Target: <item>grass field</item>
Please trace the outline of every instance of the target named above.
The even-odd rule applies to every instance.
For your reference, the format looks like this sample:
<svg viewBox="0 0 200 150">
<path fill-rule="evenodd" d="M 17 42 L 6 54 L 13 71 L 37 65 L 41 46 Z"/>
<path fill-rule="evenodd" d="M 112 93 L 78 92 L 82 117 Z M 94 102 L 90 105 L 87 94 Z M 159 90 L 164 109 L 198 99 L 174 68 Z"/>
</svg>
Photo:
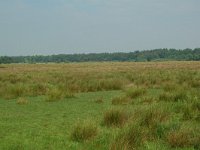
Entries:
<svg viewBox="0 0 200 150">
<path fill-rule="evenodd" d="M 134 149 L 139 150 L 200 150 L 200 62 L 191 62 L 113 62 L 91 63 L 41 64 L 0 64 L 0 149 L 5 150 L 42 150 L 46 149 L 51 150 L 57 149 L 82 150 L 130 150 Z"/>
</svg>

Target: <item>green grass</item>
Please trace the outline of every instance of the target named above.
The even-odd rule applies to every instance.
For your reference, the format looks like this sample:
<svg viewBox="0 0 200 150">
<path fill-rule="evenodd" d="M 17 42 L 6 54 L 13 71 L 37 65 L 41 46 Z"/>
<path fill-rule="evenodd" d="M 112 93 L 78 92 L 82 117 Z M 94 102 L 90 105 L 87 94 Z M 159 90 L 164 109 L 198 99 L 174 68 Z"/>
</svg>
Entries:
<svg viewBox="0 0 200 150">
<path fill-rule="evenodd" d="M 88 140 L 90 140 L 96 136 L 97 136 L 98 132 L 98 129 L 96 124 L 89 120 L 85 120 L 83 121 L 77 121 L 72 130 L 70 136 L 73 141 L 80 142 L 84 142 Z"/>
<path fill-rule="evenodd" d="M 199 90 L 200 72 L 200 66 L 199 62 L 169 62 L 139 63 L 126 62 L 122 63 L 91 63 L 57 64 L 39 64 L 29 65 L 25 64 L 17 65 L 5 65 L 5 68 L 1 68 L 0 81 L 0 150 L 36 150 L 53 149 L 63 150 L 67 149 L 74 150 L 130 150 L 134 149 L 143 150 L 153 150 L 157 149 L 168 150 L 198 150 L 200 147 L 200 96 Z"/>
<path fill-rule="evenodd" d="M 75 98 L 70 98 L 64 99 L 60 101 L 52 103 L 47 103 L 44 97 L 29 98 L 29 104 L 22 107 L 17 104 L 15 100 L 6 100 L 0 99 L 0 149 L 51 149 L 79 149 L 84 145 L 80 143 L 74 143 L 70 138 L 70 134 L 75 122 L 79 119 L 83 120 L 86 119 L 95 120 L 100 125 L 103 114 L 103 112 L 109 109 L 112 97 L 121 93 L 120 91 L 110 91 L 108 92 L 82 93 L 77 94 Z M 100 105 L 94 102 L 93 100 L 99 98 L 97 97 L 102 97 L 105 101 Z"/>
</svg>

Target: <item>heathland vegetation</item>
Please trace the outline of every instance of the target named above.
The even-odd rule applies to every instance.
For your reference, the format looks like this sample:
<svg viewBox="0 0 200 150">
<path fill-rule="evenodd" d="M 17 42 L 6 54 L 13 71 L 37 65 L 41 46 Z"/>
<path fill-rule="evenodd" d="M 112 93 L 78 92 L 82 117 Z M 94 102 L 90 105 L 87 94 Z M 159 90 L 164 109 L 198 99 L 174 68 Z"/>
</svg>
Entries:
<svg viewBox="0 0 200 150">
<path fill-rule="evenodd" d="M 186 61 L 197 60 L 195 61 L 200 60 L 200 48 L 195 48 L 197 49 L 185 49 L 181 50 L 171 49 L 158 49 L 152 50 L 138 51 L 126 53 L 121 52 L 115 53 L 103 53 L 95 54 L 97 53 L 83 54 L 66 54 L 54 55 L 44 56 L 40 55 L 30 56 L 18 56 L 12 57 L 4 56 L 0 57 L 0 64 L 11 63 L 35 63 L 62 62 L 87 62 L 91 61 L 95 62 L 104 61 L 133 61 L 135 62 L 148 61 L 179 60 Z"/>
<path fill-rule="evenodd" d="M 97 62 L 46 64 L 0 64 L 0 149 L 13 149 L 17 150 L 26 149 L 35 149 L 39 150 L 48 149 L 95 149 L 104 150 L 108 149 L 113 150 L 130 150 L 134 149 L 139 150 L 156 150 L 154 149 L 170 150 L 200 150 L 200 61 L 169 61 L 167 62 Z M 199 49 L 194 51 L 199 54 Z"/>
</svg>

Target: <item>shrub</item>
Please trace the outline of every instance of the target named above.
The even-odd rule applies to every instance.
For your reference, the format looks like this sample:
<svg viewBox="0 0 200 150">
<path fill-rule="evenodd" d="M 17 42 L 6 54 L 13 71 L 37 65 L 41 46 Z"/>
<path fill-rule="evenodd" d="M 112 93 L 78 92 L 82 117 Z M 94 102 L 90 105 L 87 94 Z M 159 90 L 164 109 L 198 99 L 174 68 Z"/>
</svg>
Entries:
<svg viewBox="0 0 200 150">
<path fill-rule="evenodd" d="M 127 90 L 127 92 L 126 92 L 128 97 L 132 98 L 136 98 L 140 96 L 145 94 L 146 93 L 146 89 L 142 88 L 134 88 Z"/>
<path fill-rule="evenodd" d="M 28 100 L 26 98 L 20 97 L 22 98 L 18 98 L 16 102 L 17 104 L 22 105 L 28 104 Z"/>
<path fill-rule="evenodd" d="M 131 101 L 131 99 L 127 97 L 123 96 L 117 96 L 119 97 L 114 97 L 112 100 L 112 104 L 114 105 L 127 104 Z"/>
<path fill-rule="evenodd" d="M 70 136 L 73 141 L 81 142 L 85 142 L 84 141 L 94 138 L 97 135 L 98 131 L 97 127 L 93 122 L 89 121 L 81 121 L 83 122 L 78 121 L 73 128 L 71 134 L 71 136 Z"/>
<path fill-rule="evenodd" d="M 104 118 L 103 123 L 107 126 L 119 126 L 117 127 L 123 126 L 128 119 L 128 114 L 125 112 L 121 110 L 115 109 L 111 109 L 107 111 L 104 113 Z"/>
</svg>

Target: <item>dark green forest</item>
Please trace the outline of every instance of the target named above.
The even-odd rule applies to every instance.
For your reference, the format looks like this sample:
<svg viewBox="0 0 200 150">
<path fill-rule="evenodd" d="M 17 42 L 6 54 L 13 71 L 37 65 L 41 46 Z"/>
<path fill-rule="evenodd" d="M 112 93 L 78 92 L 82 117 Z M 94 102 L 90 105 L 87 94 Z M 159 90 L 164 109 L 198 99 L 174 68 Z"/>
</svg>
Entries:
<svg viewBox="0 0 200 150">
<path fill-rule="evenodd" d="M 125 53 L 126 52 L 106 53 L 99 53 L 79 54 L 65 54 L 51 55 L 45 56 L 41 55 L 27 56 L 0 56 L 0 64 L 15 63 L 43 63 L 54 62 L 58 63 L 63 62 L 90 62 L 111 61 L 133 61 L 137 62 L 146 61 L 165 61 L 170 60 L 183 61 L 199 61 L 200 59 L 200 48 L 196 48 L 194 49 L 185 49 L 181 50 L 173 49 L 157 49 L 151 50 L 137 51 Z"/>
</svg>

